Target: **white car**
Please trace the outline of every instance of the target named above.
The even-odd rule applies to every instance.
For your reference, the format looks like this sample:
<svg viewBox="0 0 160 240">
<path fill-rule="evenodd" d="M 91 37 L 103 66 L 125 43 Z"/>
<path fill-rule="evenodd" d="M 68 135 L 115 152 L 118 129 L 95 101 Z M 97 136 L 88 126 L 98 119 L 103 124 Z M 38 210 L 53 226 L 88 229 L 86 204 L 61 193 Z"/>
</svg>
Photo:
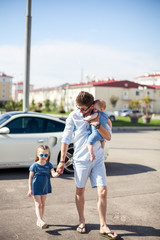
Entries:
<svg viewBox="0 0 160 240">
<path fill-rule="evenodd" d="M 107 113 L 111 121 L 115 121 L 117 118 L 115 114 L 115 113 L 107 111 L 106 110 L 106 115 Z"/>
<path fill-rule="evenodd" d="M 0 115 L 0 168 L 4 168 L 29 167 L 34 161 L 36 154 L 36 150 L 37 146 L 42 145 L 49 145 L 51 152 L 51 162 L 55 168 L 59 162 L 60 158 L 60 153 L 62 133 L 64 129 L 65 125 L 65 121 L 58 118 L 52 116 L 39 113 L 35 113 L 29 112 L 26 113 L 22 112 L 10 112 Z M 72 160 L 73 150 L 73 144 L 70 144 L 68 149 L 67 156 L 65 161 L 69 163 L 65 167 L 65 171 L 69 173 L 73 172 Z"/>
<path fill-rule="evenodd" d="M 128 117 L 129 115 L 132 111 L 131 109 L 121 109 L 123 110 L 119 110 L 114 112 L 116 116 Z"/>
</svg>

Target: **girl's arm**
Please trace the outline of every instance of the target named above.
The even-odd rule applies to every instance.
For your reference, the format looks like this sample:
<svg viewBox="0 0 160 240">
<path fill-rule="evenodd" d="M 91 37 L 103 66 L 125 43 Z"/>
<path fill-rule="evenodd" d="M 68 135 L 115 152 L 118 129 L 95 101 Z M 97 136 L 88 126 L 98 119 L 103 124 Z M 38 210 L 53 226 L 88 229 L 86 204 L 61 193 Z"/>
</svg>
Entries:
<svg viewBox="0 0 160 240">
<path fill-rule="evenodd" d="M 90 121 L 96 118 L 97 118 L 98 114 L 99 113 L 96 113 L 92 114 L 88 116 L 83 118 L 83 121 Z"/>
<path fill-rule="evenodd" d="M 34 172 L 30 171 L 29 176 L 29 186 L 28 195 L 27 193 L 28 197 L 30 197 L 32 196 L 32 181 L 34 174 Z"/>
<path fill-rule="evenodd" d="M 52 167 L 51 172 L 51 174 L 53 178 L 55 178 L 59 176 L 60 174 L 57 173 L 57 171 L 56 173 Z"/>
</svg>

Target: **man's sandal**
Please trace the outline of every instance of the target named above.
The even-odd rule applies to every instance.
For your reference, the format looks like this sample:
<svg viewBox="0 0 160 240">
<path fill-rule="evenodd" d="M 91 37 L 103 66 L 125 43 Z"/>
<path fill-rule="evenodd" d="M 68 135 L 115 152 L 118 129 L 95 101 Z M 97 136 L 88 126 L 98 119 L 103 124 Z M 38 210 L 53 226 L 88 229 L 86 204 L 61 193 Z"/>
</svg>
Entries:
<svg viewBox="0 0 160 240">
<path fill-rule="evenodd" d="M 109 235 L 114 235 L 114 232 L 111 231 L 106 233 L 100 233 L 99 231 L 99 235 L 103 237 L 107 238 L 111 240 L 115 240 L 119 239 L 118 234 L 116 237 L 112 237 Z"/>
<path fill-rule="evenodd" d="M 81 227 L 80 224 L 77 228 L 77 229 L 81 229 L 82 231 L 75 230 L 77 231 L 77 233 L 81 234 L 85 234 L 86 232 L 86 231 L 85 226 Z M 84 229 L 85 231 L 83 231 Z"/>
</svg>

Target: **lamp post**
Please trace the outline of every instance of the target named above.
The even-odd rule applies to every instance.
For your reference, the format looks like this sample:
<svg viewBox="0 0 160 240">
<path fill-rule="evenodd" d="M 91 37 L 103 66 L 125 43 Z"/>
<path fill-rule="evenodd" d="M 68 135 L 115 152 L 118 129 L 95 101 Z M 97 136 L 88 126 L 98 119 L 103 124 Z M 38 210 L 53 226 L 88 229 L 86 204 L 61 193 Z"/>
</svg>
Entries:
<svg viewBox="0 0 160 240">
<path fill-rule="evenodd" d="M 29 91 L 30 73 L 30 54 L 31 36 L 31 0 L 27 0 L 27 8 L 26 25 L 26 37 L 25 54 L 25 77 L 24 81 L 23 96 L 23 111 L 26 112 L 29 110 Z"/>
</svg>

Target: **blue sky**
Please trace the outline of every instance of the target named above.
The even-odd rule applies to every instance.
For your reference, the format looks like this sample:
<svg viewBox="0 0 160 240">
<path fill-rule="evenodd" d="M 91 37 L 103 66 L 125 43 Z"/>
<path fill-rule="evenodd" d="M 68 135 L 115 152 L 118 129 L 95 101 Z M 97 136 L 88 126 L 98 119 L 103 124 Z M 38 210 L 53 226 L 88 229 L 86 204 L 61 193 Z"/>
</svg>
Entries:
<svg viewBox="0 0 160 240">
<path fill-rule="evenodd" d="M 151 72 L 160 71 L 160 32 L 159 28 L 160 16 L 160 0 L 57 0 L 32 0 L 32 22 L 31 45 L 31 68 L 30 81 L 36 88 L 41 87 L 56 86 L 66 82 L 75 83 L 89 79 L 105 79 L 112 77 L 121 80 L 125 79 L 130 80 L 137 76 L 142 75 L 146 72 Z M 14 82 L 23 81 L 24 77 L 25 39 L 26 5 L 27 0 L 0 0 L 0 70 L 6 73 L 14 76 Z"/>
</svg>

